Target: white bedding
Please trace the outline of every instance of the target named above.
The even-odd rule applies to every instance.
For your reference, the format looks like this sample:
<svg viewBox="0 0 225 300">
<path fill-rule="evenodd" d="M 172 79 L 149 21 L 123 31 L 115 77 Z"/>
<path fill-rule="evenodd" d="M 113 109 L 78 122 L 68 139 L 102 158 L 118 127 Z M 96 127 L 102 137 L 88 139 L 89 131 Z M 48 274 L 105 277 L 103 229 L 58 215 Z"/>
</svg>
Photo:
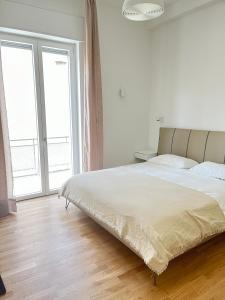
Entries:
<svg viewBox="0 0 225 300">
<path fill-rule="evenodd" d="M 79 207 L 139 255 L 143 259 L 150 269 L 159 275 L 167 268 L 169 261 L 212 236 L 225 231 L 225 182 L 214 179 L 194 175 L 189 171 L 176 169 L 148 162 L 142 164 L 132 165 L 74 176 L 67 182 L 62 190 L 62 195 Z"/>
</svg>

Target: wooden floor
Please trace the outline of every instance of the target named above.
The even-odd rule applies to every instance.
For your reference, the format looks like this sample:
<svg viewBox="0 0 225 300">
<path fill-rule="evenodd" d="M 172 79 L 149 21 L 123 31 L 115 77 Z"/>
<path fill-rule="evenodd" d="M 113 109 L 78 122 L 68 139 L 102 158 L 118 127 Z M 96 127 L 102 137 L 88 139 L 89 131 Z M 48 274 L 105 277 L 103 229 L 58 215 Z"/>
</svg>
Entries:
<svg viewBox="0 0 225 300">
<path fill-rule="evenodd" d="M 173 261 L 166 272 L 159 278 L 157 287 L 153 286 L 150 272 L 140 259 L 122 244 L 86 216 L 78 209 L 71 205 L 67 212 L 64 208 L 64 200 L 55 197 L 43 198 L 19 203 L 18 214 L 0 220 L 0 271 L 8 291 L 7 295 L 0 300 L 13 299 L 44 299 L 48 300 L 55 299 L 91 300 L 100 299 L 115 299 L 119 300 L 128 299 L 149 299 L 153 300 L 162 299 L 166 300 L 175 299 L 214 299 L 225 300 L 225 234 Z"/>
</svg>

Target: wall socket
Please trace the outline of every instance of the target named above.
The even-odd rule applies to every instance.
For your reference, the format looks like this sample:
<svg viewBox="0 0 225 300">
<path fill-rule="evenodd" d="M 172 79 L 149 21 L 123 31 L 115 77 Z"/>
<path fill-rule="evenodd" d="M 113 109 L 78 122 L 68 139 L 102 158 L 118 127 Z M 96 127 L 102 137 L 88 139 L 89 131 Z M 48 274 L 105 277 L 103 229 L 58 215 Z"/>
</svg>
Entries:
<svg viewBox="0 0 225 300">
<path fill-rule="evenodd" d="M 125 98 L 126 97 L 126 93 L 124 88 L 120 88 L 119 90 L 119 94 L 120 98 Z"/>
</svg>

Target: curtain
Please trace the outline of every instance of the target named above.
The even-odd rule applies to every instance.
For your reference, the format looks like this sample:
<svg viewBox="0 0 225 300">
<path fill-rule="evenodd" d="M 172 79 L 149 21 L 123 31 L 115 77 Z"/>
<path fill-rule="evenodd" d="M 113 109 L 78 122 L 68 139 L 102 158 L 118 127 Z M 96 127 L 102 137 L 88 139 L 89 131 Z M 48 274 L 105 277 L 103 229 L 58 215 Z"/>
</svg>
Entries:
<svg viewBox="0 0 225 300">
<path fill-rule="evenodd" d="M 0 217 L 3 217 L 7 215 L 11 212 L 16 212 L 16 202 L 13 196 L 13 191 L 12 170 L 11 163 L 10 146 L 9 141 L 8 128 L 6 108 L 5 101 L 4 88 L 2 71 L 1 54 L 0 50 Z"/>
<path fill-rule="evenodd" d="M 103 119 L 102 96 L 101 76 L 100 53 L 97 16 L 96 0 L 86 0 L 85 34 L 86 39 L 85 44 L 85 63 L 84 81 L 85 85 L 84 92 L 84 104 L 83 111 L 84 115 L 83 134 L 83 167 L 84 171 L 91 171 L 101 169 L 103 168 Z"/>
</svg>

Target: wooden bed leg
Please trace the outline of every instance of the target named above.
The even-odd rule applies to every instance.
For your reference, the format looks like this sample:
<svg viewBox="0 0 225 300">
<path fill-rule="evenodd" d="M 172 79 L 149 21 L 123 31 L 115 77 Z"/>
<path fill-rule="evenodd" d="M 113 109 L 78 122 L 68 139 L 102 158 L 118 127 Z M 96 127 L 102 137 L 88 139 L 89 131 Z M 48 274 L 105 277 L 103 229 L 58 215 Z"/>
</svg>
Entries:
<svg viewBox="0 0 225 300">
<path fill-rule="evenodd" d="M 152 281 L 154 286 L 157 286 L 157 274 L 153 272 L 152 273 Z"/>
</svg>

